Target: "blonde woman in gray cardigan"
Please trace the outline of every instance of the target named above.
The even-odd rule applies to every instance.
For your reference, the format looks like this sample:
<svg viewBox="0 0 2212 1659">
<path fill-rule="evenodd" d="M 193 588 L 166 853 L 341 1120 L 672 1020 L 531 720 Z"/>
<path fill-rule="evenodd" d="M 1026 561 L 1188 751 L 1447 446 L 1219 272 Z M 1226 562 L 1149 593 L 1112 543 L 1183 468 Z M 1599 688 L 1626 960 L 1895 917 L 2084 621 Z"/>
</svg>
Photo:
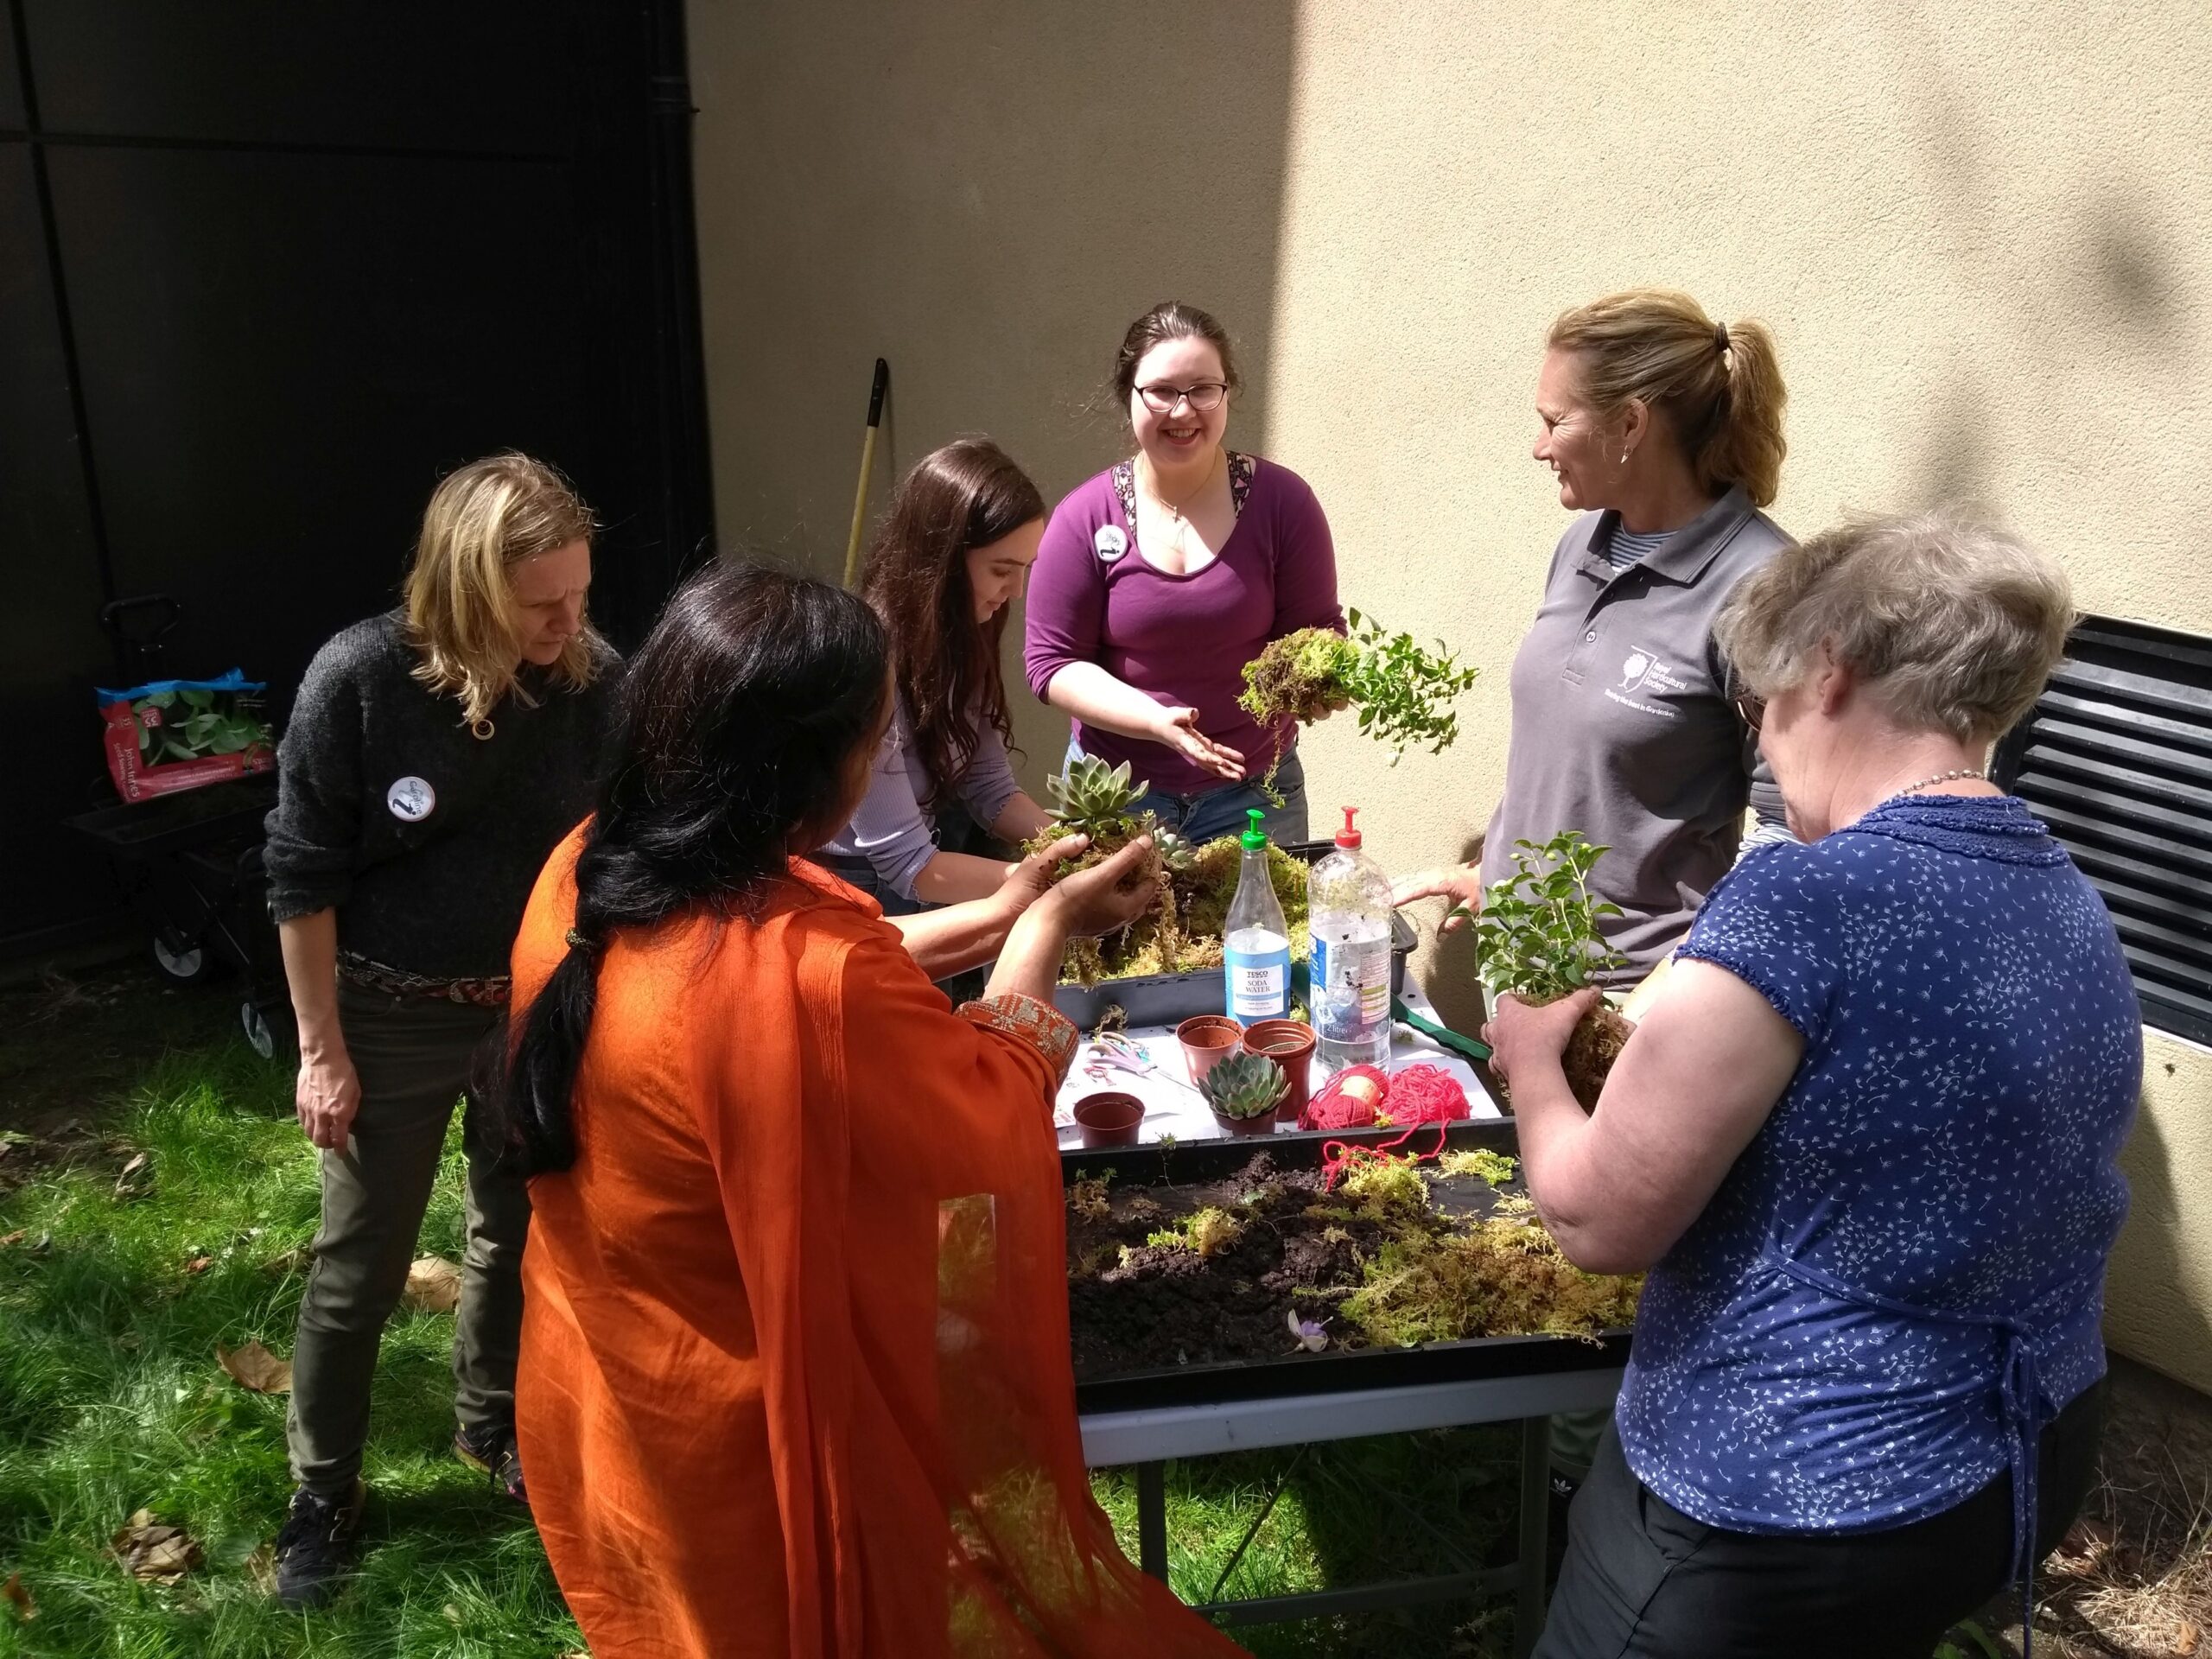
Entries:
<svg viewBox="0 0 2212 1659">
<path fill-rule="evenodd" d="M 526 1498 L 512 1427 L 527 1194 L 471 1087 L 476 1063 L 503 1023 L 510 952 L 524 906 L 545 856 L 588 811 L 608 722 L 614 655 L 588 623 L 592 515 L 564 479 L 541 461 L 509 453 L 466 465 L 439 485 L 427 509 L 399 609 L 346 628 L 308 666 L 279 752 L 279 802 L 270 816 L 265 863 L 302 1046 L 296 1106 L 303 1131 L 322 1152 L 322 1217 L 296 1334 L 287 1440 L 297 1490 L 276 1545 L 278 1593 L 288 1605 L 312 1605 L 334 1593 L 351 1560 L 364 1497 L 359 1477 L 379 1336 L 403 1291 L 455 1101 L 467 1094 L 467 1228 L 455 1350 L 456 1450 L 518 1502 Z"/>
</svg>

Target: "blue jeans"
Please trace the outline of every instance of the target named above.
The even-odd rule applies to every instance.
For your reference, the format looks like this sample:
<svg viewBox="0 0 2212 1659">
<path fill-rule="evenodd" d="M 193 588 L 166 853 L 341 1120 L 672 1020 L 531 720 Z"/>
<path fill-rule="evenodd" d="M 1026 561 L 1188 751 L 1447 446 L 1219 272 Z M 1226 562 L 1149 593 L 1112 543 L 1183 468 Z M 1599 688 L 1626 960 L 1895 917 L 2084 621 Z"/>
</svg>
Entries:
<svg viewBox="0 0 2212 1659">
<path fill-rule="evenodd" d="M 1308 812 L 1302 762 L 1294 746 L 1285 753 L 1274 781 L 1274 791 L 1284 799 L 1282 807 L 1273 806 L 1260 791 L 1256 779 L 1223 785 L 1192 795 L 1178 795 L 1161 791 L 1149 791 L 1136 804 L 1136 811 L 1151 811 L 1163 826 L 1173 829 L 1194 845 L 1243 832 L 1248 826 L 1247 811 L 1256 807 L 1263 812 L 1263 826 L 1271 842 L 1283 846 L 1308 839 Z M 1079 752 L 1071 744 L 1070 759 Z"/>
</svg>

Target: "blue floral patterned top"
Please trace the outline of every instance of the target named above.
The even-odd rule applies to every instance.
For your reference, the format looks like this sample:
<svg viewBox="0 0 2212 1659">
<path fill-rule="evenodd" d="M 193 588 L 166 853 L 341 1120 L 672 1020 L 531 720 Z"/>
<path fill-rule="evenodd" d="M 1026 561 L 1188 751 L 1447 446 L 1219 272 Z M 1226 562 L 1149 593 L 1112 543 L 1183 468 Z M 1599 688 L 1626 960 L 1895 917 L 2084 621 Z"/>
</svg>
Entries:
<svg viewBox="0 0 2212 1659">
<path fill-rule="evenodd" d="M 2105 1265 L 2128 1198 L 2114 1160 L 2135 1109 L 2142 1062 L 2139 1010 L 2103 902 L 2021 802 L 2006 797 L 1896 798 L 1815 844 L 1762 847 L 1716 884 L 1681 954 L 1718 964 L 1758 989 L 1806 1039 L 1790 1087 L 1700 1216 L 1649 1276 L 1617 1421 L 1627 1462 L 1642 1482 L 1675 1508 L 1708 1524 L 1752 1533 L 1849 1532 L 1903 1526 L 1955 1506 L 2010 1465 L 2016 1475 L 2016 1529 L 2031 1512 L 2033 1438 L 2044 1422 L 2103 1374 L 2101 1320 Z"/>
</svg>

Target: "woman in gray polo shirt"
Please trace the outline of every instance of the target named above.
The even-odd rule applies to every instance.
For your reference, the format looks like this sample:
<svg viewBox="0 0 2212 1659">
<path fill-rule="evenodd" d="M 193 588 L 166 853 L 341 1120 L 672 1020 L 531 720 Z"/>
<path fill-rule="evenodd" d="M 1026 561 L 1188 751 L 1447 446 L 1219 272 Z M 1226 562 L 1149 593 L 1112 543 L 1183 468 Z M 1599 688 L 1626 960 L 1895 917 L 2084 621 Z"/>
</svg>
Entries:
<svg viewBox="0 0 2212 1659">
<path fill-rule="evenodd" d="M 1511 724 L 1505 786 L 1486 831 L 1481 866 L 1416 876 L 1399 884 L 1398 903 L 1445 893 L 1473 909 L 1484 887 L 1510 875 L 1513 843 L 1576 830 L 1605 848 L 1591 886 L 1622 912 L 1604 923 L 1609 944 L 1628 959 L 1616 986 L 1638 982 L 1685 937 L 1702 898 L 1737 857 L 1747 803 L 1760 820 L 1757 836 L 1785 836 L 1779 796 L 1760 766 L 1713 637 L 1713 623 L 1734 586 L 1790 540 L 1761 510 L 1774 496 L 1785 447 L 1781 423 L 1785 397 L 1771 334 L 1759 322 L 1716 323 L 1686 294 L 1636 289 L 1566 312 L 1551 327 L 1535 400 L 1542 426 L 1533 453 L 1557 478 L 1561 505 L 1580 513 L 1554 549 L 1540 608 L 1511 667 Z"/>
<path fill-rule="evenodd" d="M 1605 849 L 1590 879 L 1593 893 L 1619 908 L 1600 925 L 1626 965 L 1606 977 L 1611 989 L 1631 988 L 1684 940 L 1704 897 L 1739 855 L 1747 804 L 1758 818 L 1752 839 L 1788 839 L 1780 794 L 1758 758 L 1755 736 L 1735 707 L 1729 671 L 1713 639 L 1713 623 L 1736 585 L 1790 541 L 1760 510 L 1773 499 L 1786 447 L 1781 424 L 1786 397 L 1770 332 L 1760 322 L 1717 323 L 1687 294 L 1649 289 L 1618 293 L 1563 313 L 1552 326 L 1536 390 L 1541 427 L 1533 453 L 1557 478 L 1560 505 L 1580 513 L 1554 550 L 1539 610 L 1514 659 L 1506 784 L 1486 830 L 1480 865 L 1411 877 L 1397 885 L 1396 902 L 1446 894 L 1472 912 L 1485 887 L 1511 875 L 1514 844 L 1575 830 Z M 1555 1416 L 1551 1454 L 1562 1496 L 1587 1475 L 1608 1412 Z"/>
</svg>

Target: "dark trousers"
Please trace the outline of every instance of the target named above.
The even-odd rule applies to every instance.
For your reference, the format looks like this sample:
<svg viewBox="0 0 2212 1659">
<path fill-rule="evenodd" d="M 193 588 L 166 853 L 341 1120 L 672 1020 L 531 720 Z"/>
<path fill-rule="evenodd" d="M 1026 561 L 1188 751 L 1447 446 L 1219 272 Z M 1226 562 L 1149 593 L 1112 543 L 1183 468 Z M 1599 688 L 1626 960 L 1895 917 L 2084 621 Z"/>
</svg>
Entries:
<svg viewBox="0 0 2212 1659">
<path fill-rule="evenodd" d="M 501 1020 L 497 1010 L 425 999 L 398 1000 L 340 982 L 340 1024 L 360 1081 L 362 1099 L 346 1151 L 323 1153 L 321 1224 L 297 1325 L 287 1429 L 293 1476 L 302 1485 L 327 1496 L 347 1491 L 360 1471 L 380 1336 L 404 1290 L 454 1105 L 467 1092 L 466 1236 L 454 1364 L 458 1423 L 469 1430 L 511 1422 L 522 1308 L 520 1264 L 530 1216 L 525 1185 L 501 1159 L 486 1108 L 470 1089 L 473 1070 Z"/>
<path fill-rule="evenodd" d="M 1568 1551 L 1535 1659 L 1926 1659 L 1947 1631 L 2006 1586 L 2012 1552 L 2012 1480 L 2008 1471 L 1958 1505 L 1925 1520 L 1891 1530 L 1843 1536 L 1751 1535 L 1706 1526 L 1677 1511 L 1643 1486 L 1625 1465 L 1616 1429 L 1607 1427 L 1590 1475 L 1570 1507 Z M 2042 1434 L 2037 1470 L 2037 1560 L 2058 1543 L 2080 1508 L 2094 1470 L 2103 1408 L 2101 1383 L 2069 1405 Z"/>
</svg>

